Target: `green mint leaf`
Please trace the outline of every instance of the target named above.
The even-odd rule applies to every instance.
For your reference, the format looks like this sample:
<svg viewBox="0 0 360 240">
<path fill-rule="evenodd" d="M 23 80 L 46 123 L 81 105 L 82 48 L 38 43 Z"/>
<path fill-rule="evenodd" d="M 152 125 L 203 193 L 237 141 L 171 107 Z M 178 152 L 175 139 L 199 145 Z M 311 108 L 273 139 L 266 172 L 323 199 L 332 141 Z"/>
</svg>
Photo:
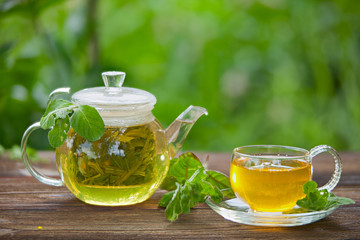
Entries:
<svg viewBox="0 0 360 240">
<path fill-rule="evenodd" d="M 202 165 L 200 161 L 195 154 L 189 152 L 181 155 L 177 158 L 172 159 L 170 162 L 170 167 L 167 176 L 161 185 L 161 189 L 167 190 L 170 191 L 176 189 L 176 182 L 182 184 L 189 178 L 193 175 L 196 170 L 202 167 Z"/>
<path fill-rule="evenodd" d="M 306 197 L 302 199 L 297 201 L 297 205 L 303 208 L 305 208 L 311 210 L 318 211 L 324 209 L 327 203 L 327 201 L 328 195 L 329 195 L 327 190 L 322 190 L 320 191 L 316 189 L 317 190 L 308 193 Z"/>
<path fill-rule="evenodd" d="M 331 199 L 330 197 L 329 201 L 337 202 L 335 203 L 338 205 L 342 205 L 355 204 L 355 201 L 349 198 L 343 197 L 336 197 L 338 196 L 335 197 Z"/>
<path fill-rule="evenodd" d="M 204 181 L 199 182 L 199 185 L 200 183 L 202 189 L 201 191 L 202 197 L 201 202 L 205 201 L 208 195 L 214 202 L 220 203 L 223 198 L 223 195 L 221 191 L 215 186 L 214 187 L 211 183 Z"/>
<path fill-rule="evenodd" d="M 196 172 L 186 181 L 194 185 L 196 184 L 196 186 L 199 191 L 201 196 L 198 200 L 200 203 L 205 201 L 208 196 L 214 200 L 214 201 L 219 202 L 222 200 L 223 196 L 219 189 L 215 186 L 205 180 L 209 177 L 204 167 L 199 168 L 201 169 L 196 170 Z"/>
<path fill-rule="evenodd" d="M 175 178 L 179 183 L 183 183 L 193 175 L 198 169 L 202 167 L 202 165 L 199 159 L 192 153 L 186 153 L 179 156 L 179 157 L 177 161 L 175 162 L 170 170 L 169 174 Z"/>
<path fill-rule="evenodd" d="M 53 128 L 49 131 L 48 135 L 48 139 L 51 146 L 55 148 L 61 146 L 64 142 L 66 140 L 68 131 L 69 131 L 70 125 L 69 117 L 67 115 L 66 118 L 62 119 L 57 119 Z"/>
<path fill-rule="evenodd" d="M 191 184 L 186 184 L 180 188 L 180 200 L 179 209 L 181 209 L 181 212 L 178 213 L 189 213 L 191 208 L 195 202 L 192 203 L 192 198 L 191 200 L 192 194 L 192 188 Z"/>
<path fill-rule="evenodd" d="M 92 107 L 87 105 L 80 105 L 76 111 L 72 115 L 70 123 L 71 123 L 71 127 L 81 136 L 88 140 L 93 141 L 100 139 L 102 135 L 103 135 L 105 130 L 105 126 L 103 121 L 101 117 L 95 108 Z"/>
<path fill-rule="evenodd" d="M 160 186 L 160 188 L 169 191 L 171 191 L 176 189 L 176 182 L 177 182 L 175 178 L 168 171 L 167 175 L 164 180 Z M 178 159 L 179 158 L 175 158 L 171 160 L 170 163 L 169 169 L 173 169 L 172 168 L 174 164 Z"/>
<path fill-rule="evenodd" d="M 328 198 L 328 202 L 325 207 L 325 211 L 326 210 L 336 206 L 346 205 L 351 204 L 355 204 L 355 200 L 354 202 L 352 199 L 344 197 L 337 197 L 335 194 L 331 193 L 330 192 L 330 196 Z"/>
<path fill-rule="evenodd" d="M 334 207 L 339 206 L 336 201 L 329 201 L 326 205 L 323 210 L 327 210 Z"/>
<path fill-rule="evenodd" d="M 210 170 L 207 171 L 208 176 L 206 180 L 208 182 L 217 187 L 222 193 L 224 197 L 229 198 L 234 198 L 236 197 L 231 187 L 230 181 L 228 177 L 222 173 L 216 171 Z"/>
<path fill-rule="evenodd" d="M 174 191 L 172 195 L 172 197 L 167 206 L 165 212 L 165 214 L 168 220 L 173 221 L 175 221 L 182 212 L 182 208 L 180 204 L 180 196 L 181 188 L 180 184 L 176 183 L 177 188 Z"/>
<path fill-rule="evenodd" d="M 49 142 L 52 147 L 57 147 L 61 146 L 67 137 L 67 134 L 71 126 L 77 133 L 86 139 L 91 141 L 95 141 L 101 138 L 105 130 L 104 123 L 101 117 L 95 108 L 85 105 L 77 106 L 70 102 L 66 100 L 60 99 L 55 99 L 49 103 L 45 112 L 40 121 L 40 126 L 44 129 L 51 129 L 48 134 L 48 138 Z"/>
<path fill-rule="evenodd" d="M 199 159 L 192 153 L 188 152 L 181 155 L 177 158 L 172 159 L 170 163 L 170 167 L 167 176 L 163 182 L 160 188 L 170 191 L 175 189 L 176 187 L 176 182 L 182 184 L 189 178 L 193 175 L 195 171 L 202 167 L 202 165 Z"/>
<path fill-rule="evenodd" d="M 354 201 L 348 198 L 341 197 L 337 197 L 334 193 L 329 193 L 326 189 L 322 190 L 318 190 L 317 187 L 316 189 L 317 185 L 314 181 L 310 181 L 306 183 L 305 183 L 303 187 L 303 190 L 306 195 L 304 198 L 297 201 L 297 205 L 301 207 L 302 208 L 314 211 L 326 210 L 336 206 L 337 206 L 356 203 Z"/>
<path fill-rule="evenodd" d="M 204 171 L 204 167 L 202 167 L 194 172 L 194 174 L 187 180 L 185 182 L 182 189 L 181 190 L 181 196 L 183 205 L 183 211 L 186 213 L 190 212 L 190 208 L 194 207 L 197 203 L 205 201 L 204 200 L 204 196 L 202 193 L 202 186 L 201 181 L 205 178 Z"/>
<path fill-rule="evenodd" d="M 205 169 L 199 159 L 192 153 L 186 153 L 170 161 L 170 168 L 166 177 L 161 186 L 161 188 L 171 191 L 163 195 L 162 199 L 160 201 L 159 206 L 166 207 L 165 212 L 167 218 L 171 221 L 175 221 L 181 213 L 189 213 L 192 207 L 196 206 L 196 204 L 204 202 L 209 197 L 216 202 L 221 202 L 224 196 L 230 198 L 235 197 L 231 187 L 229 178 L 220 172 L 208 170 Z"/>
<path fill-rule="evenodd" d="M 314 181 L 309 181 L 305 183 L 303 187 L 303 191 L 305 194 L 309 194 L 309 193 L 317 190 L 317 183 Z"/>
<path fill-rule="evenodd" d="M 203 180 L 208 177 L 203 166 L 200 169 L 196 170 L 192 176 L 188 179 L 187 179 L 183 185 L 176 183 L 176 190 L 164 195 L 160 202 L 160 206 L 166 207 L 165 213 L 167 218 L 171 221 L 175 221 L 181 213 L 189 213 L 191 208 L 197 204 L 205 201 L 209 195 L 214 201 L 219 202 L 222 200 L 223 196 L 218 188 Z"/>
<path fill-rule="evenodd" d="M 175 221 L 181 213 L 189 213 L 191 208 L 195 206 L 198 203 L 202 201 L 201 190 L 201 186 L 195 182 L 190 181 L 186 181 L 183 186 L 178 183 L 176 183 L 177 188 L 173 192 L 172 197 L 167 206 L 165 212 L 167 219 L 171 221 Z"/>
<path fill-rule="evenodd" d="M 56 99 L 49 104 L 43 116 L 40 121 L 40 124 L 43 129 L 49 129 L 55 125 L 55 121 L 58 119 L 63 119 L 71 114 L 73 110 L 76 106 L 70 102 L 65 100 L 60 99 Z"/>
<path fill-rule="evenodd" d="M 159 203 L 159 206 L 162 207 L 166 207 L 169 203 L 171 200 L 173 196 L 175 191 L 170 191 L 172 192 L 168 192 L 163 195 Z"/>
</svg>

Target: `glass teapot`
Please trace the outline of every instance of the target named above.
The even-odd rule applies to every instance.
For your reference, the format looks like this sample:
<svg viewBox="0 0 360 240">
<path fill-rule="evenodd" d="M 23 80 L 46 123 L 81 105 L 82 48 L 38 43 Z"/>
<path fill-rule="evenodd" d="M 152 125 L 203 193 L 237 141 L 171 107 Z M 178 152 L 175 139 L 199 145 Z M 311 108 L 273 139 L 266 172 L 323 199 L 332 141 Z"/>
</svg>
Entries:
<svg viewBox="0 0 360 240">
<path fill-rule="evenodd" d="M 98 141 L 87 141 L 71 128 L 63 145 L 56 148 L 56 162 L 61 179 L 57 179 L 46 176 L 36 171 L 31 165 L 26 152 L 26 146 L 29 135 L 35 130 L 40 128 L 40 121 L 32 125 L 24 132 L 21 145 L 23 163 L 33 177 L 43 183 L 55 186 L 65 186 L 79 199 L 90 204 L 108 206 L 116 206 L 136 204 L 147 200 L 157 189 L 166 176 L 169 166 L 170 159 L 178 152 L 191 128 L 200 116 L 207 113 L 205 108 L 193 106 L 188 107 L 165 131 L 152 113 L 156 99 L 151 93 L 135 88 L 122 87 L 125 76 L 125 72 L 104 72 L 102 76 L 106 87 L 98 87 L 81 90 L 72 95 L 72 103 L 80 105 L 89 105 L 97 109 L 105 124 L 105 133 Z M 50 99 L 58 93 L 69 92 L 69 87 L 56 90 L 50 95 Z"/>
</svg>

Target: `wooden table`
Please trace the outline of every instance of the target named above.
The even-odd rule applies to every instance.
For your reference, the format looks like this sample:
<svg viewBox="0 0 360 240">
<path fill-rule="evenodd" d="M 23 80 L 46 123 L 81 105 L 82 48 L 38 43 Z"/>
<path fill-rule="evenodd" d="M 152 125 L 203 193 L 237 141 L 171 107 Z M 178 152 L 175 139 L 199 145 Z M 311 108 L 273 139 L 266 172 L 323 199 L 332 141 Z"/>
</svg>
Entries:
<svg viewBox="0 0 360 240">
<path fill-rule="evenodd" d="M 164 209 L 158 207 L 159 200 L 164 192 L 159 190 L 146 202 L 132 206 L 120 207 L 103 207 L 88 205 L 78 200 L 64 187 L 53 187 L 41 183 L 29 176 L 22 163 L 0 156 L 0 239 L 146 239 L 208 239 L 221 238 L 225 239 L 238 238 L 299 239 L 360 239 L 360 153 L 341 153 L 343 165 L 343 173 L 339 184 L 333 192 L 338 195 L 355 199 L 356 204 L 352 205 L 342 206 L 331 215 L 320 221 L 307 225 L 296 227 L 259 227 L 240 224 L 226 220 L 212 210 L 205 204 L 201 204 L 192 209 L 190 214 L 181 215 L 177 221 L 172 223 L 167 220 L 164 213 Z M 314 160 L 314 180 L 321 184 L 327 182 L 333 170 L 333 164 L 330 160 L 330 156 L 325 154 L 318 157 Z M 228 173 L 231 156 L 227 154 L 210 154 L 209 168 Z M 37 164 L 38 170 L 50 175 L 57 175 L 56 169 L 52 153 L 41 153 L 51 158 L 50 163 Z M 200 158 L 205 160 L 207 153 L 200 153 Z"/>
</svg>

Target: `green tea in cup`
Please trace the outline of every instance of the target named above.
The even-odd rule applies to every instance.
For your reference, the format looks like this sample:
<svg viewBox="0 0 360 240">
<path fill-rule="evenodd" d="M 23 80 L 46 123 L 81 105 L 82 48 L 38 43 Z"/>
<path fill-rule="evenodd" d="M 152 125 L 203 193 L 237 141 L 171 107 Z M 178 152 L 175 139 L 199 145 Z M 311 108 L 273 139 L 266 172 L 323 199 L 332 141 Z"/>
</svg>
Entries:
<svg viewBox="0 0 360 240">
<path fill-rule="evenodd" d="M 335 187 L 339 180 L 341 172 L 341 165 L 340 158 L 334 149 L 328 146 L 320 146 L 313 148 L 310 152 L 304 149 L 284 146 L 264 145 L 254 145 L 241 147 L 234 149 L 230 170 L 230 178 L 232 188 L 237 196 L 247 202 L 252 210 L 256 211 L 271 212 L 278 212 L 291 209 L 295 206 L 297 201 L 305 196 L 303 192 L 303 185 L 308 181 L 312 180 L 312 158 L 318 154 L 324 152 L 328 152 L 332 154 L 334 158 L 336 167 L 333 177 L 326 185 L 321 188 L 331 190 Z"/>
</svg>

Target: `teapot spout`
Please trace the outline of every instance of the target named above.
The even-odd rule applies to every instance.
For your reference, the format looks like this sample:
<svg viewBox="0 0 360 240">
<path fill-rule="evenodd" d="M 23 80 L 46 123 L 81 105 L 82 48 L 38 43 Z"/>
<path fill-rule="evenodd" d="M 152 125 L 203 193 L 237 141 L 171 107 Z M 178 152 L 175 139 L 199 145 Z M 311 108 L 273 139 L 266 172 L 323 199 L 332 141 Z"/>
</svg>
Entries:
<svg viewBox="0 0 360 240">
<path fill-rule="evenodd" d="M 190 105 L 184 112 L 179 115 L 176 119 L 165 131 L 167 141 L 169 148 L 169 154 L 172 159 L 180 149 L 184 142 L 189 132 L 194 124 L 203 114 L 208 115 L 207 109 L 200 107 Z"/>
</svg>

